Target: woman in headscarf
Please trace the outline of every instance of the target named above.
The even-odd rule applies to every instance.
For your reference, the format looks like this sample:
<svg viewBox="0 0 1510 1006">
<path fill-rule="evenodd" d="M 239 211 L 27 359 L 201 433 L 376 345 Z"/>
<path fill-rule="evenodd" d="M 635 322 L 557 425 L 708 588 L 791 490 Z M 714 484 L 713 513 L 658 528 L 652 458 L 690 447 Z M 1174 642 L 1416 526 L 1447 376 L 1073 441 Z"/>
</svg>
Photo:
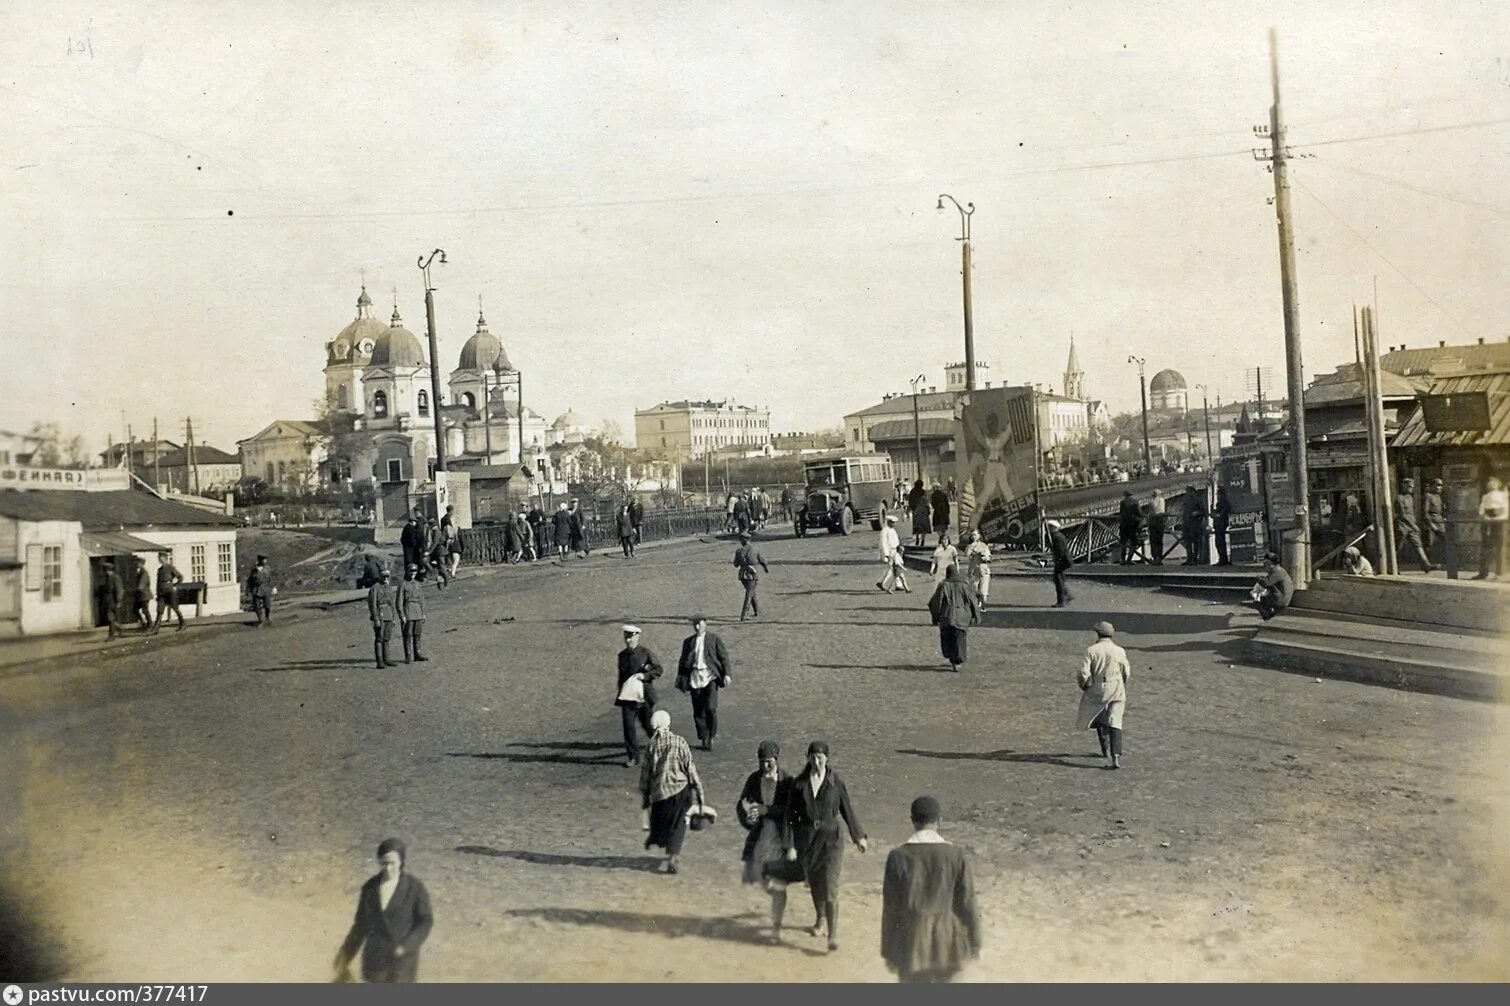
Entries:
<svg viewBox="0 0 1510 1006">
<path fill-rule="evenodd" d="M 1077 681 L 1081 694 L 1077 715 L 1077 729 L 1095 728 L 1102 756 L 1108 759 L 1107 769 L 1119 769 L 1122 752 L 1122 732 L 1123 712 L 1126 701 L 1126 684 L 1130 675 L 1130 664 L 1125 650 L 1113 642 L 1114 628 L 1110 622 L 1102 621 L 1093 626 L 1099 639 L 1087 649 L 1082 665 L 1077 674 Z"/>
<path fill-rule="evenodd" d="M 378 846 L 377 855 L 380 871 L 365 883 L 360 892 L 354 923 L 333 962 L 339 980 L 349 980 L 349 966 L 358 949 L 362 947 L 362 977 L 365 982 L 416 982 L 420 948 L 431 931 L 433 919 L 428 892 L 420 880 L 405 871 L 406 846 L 400 839 L 388 838 Z"/>
<path fill-rule="evenodd" d="M 1370 577 L 1375 575 L 1375 571 L 1368 559 L 1362 555 L 1361 551 L 1355 546 L 1349 546 L 1344 551 L 1342 559 L 1342 568 L 1344 573 L 1348 575 Z"/>
<path fill-rule="evenodd" d="M 957 673 L 967 660 L 966 634 L 969 627 L 980 622 L 980 606 L 974 591 L 966 581 L 958 565 L 950 565 L 946 578 L 936 589 L 928 605 L 933 624 L 939 627 L 941 653 Z"/>
<path fill-rule="evenodd" d="M 950 537 L 947 533 L 941 533 L 937 544 L 933 550 L 931 556 L 930 572 L 936 587 L 944 581 L 948 570 L 958 562 L 958 551 L 951 542 Z"/>
<path fill-rule="evenodd" d="M 665 873 L 678 873 L 678 861 L 688 826 L 688 816 L 695 802 L 699 807 L 704 803 L 704 792 L 686 740 L 670 731 L 671 717 L 665 710 L 659 710 L 650 717 L 652 735 L 647 745 L 642 765 L 640 784 L 644 807 L 649 809 L 650 832 L 644 845 L 648 849 L 655 845 L 664 848 L 667 855 Z"/>
<path fill-rule="evenodd" d="M 774 740 L 760 742 L 757 753 L 759 768 L 747 777 L 736 807 L 738 818 L 747 831 L 741 859 L 743 864 L 742 879 L 745 884 L 761 883 L 771 896 L 772 942 L 780 942 L 787 897 L 786 881 L 765 871 L 766 863 L 781 863 L 784 847 L 782 830 L 786 806 L 793 778 L 779 767 L 779 745 Z"/>
<path fill-rule="evenodd" d="M 827 920 L 829 950 L 838 950 L 837 933 L 838 897 L 843 848 L 839 822 L 842 817 L 851 839 L 863 854 L 868 848 L 868 841 L 852 808 L 845 784 L 828 766 L 829 748 L 825 741 L 815 739 L 808 747 L 806 768 L 793 782 L 785 810 L 783 831 L 787 842 L 786 860 L 788 865 L 800 863 L 819 919 L 809 931 L 814 937 L 820 934 L 823 920 Z"/>
</svg>

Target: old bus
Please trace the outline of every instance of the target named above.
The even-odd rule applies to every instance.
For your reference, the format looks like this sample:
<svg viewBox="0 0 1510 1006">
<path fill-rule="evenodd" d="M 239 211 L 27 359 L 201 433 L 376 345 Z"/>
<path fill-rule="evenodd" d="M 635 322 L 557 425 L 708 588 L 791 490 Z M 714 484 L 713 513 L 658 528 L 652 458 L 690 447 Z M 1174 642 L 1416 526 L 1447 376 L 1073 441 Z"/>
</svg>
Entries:
<svg viewBox="0 0 1510 1006">
<path fill-rule="evenodd" d="M 878 454 L 845 454 L 807 461 L 804 465 L 805 501 L 796 518 L 797 535 L 804 536 L 809 529 L 826 528 L 832 533 L 847 534 L 861 521 L 867 521 L 875 529 L 879 529 L 883 504 L 889 505 L 895 491 L 893 467 L 889 456 Z"/>
</svg>

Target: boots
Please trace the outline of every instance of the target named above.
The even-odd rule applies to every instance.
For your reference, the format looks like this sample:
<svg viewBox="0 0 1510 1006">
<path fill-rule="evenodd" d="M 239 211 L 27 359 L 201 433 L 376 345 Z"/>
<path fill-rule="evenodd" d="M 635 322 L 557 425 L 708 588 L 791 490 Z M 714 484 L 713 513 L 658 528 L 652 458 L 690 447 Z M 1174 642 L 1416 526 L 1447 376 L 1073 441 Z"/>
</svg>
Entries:
<svg viewBox="0 0 1510 1006">
<path fill-rule="evenodd" d="M 383 642 L 381 647 L 383 666 L 392 668 L 399 665 L 391 659 L 389 651 L 389 643 Z"/>
<path fill-rule="evenodd" d="M 413 659 L 417 662 L 428 662 L 429 658 L 423 655 L 420 651 L 422 632 L 424 624 L 423 619 L 412 623 L 412 637 Z"/>
<path fill-rule="evenodd" d="M 412 654 L 411 637 L 410 633 L 405 633 L 402 638 L 402 642 L 404 653 L 404 662 L 407 664 L 412 663 Z"/>
<path fill-rule="evenodd" d="M 382 669 L 386 666 L 383 643 L 379 640 L 374 640 L 374 650 L 375 664 L 377 669 Z"/>
<path fill-rule="evenodd" d="M 828 921 L 828 950 L 833 951 L 839 948 L 837 937 L 837 898 L 826 901 L 826 913 Z"/>
</svg>

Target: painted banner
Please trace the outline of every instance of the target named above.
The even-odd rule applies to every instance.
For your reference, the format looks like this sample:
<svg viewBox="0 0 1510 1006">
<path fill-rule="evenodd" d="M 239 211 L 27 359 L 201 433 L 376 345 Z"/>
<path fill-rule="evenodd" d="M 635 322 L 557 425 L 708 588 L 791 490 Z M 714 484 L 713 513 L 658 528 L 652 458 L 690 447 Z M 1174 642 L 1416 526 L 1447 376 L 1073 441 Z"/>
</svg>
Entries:
<svg viewBox="0 0 1510 1006">
<path fill-rule="evenodd" d="M 1040 540 L 1039 512 L 1035 502 L 1034 409 L 1031 387 L 977 390 L 972 392 L 969 403 L 962 408 L 956 431 L 958 483 L 965 488 L 964 497 L 971 502 L 969 519 L 988 542 L 1012 547 L 1038 549 Z"/>
</svg>

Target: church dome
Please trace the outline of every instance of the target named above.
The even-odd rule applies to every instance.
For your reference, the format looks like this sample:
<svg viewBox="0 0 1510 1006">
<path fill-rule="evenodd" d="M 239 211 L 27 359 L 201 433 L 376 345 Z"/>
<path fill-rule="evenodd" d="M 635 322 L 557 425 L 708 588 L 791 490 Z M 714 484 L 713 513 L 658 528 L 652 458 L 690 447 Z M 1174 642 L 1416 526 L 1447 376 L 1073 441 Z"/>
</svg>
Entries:
<svg viewBox="0 0 1510 1006">
<path fill-rule="evenodd" d="M 1184 391 L 1188 388 L 1185 378 L 1176 371 L 1168 368 L 1157 373 L 1152 379 L 1149 386 L 1150 393 Z"/>
<path fill-rule="evenodd" d="M 357 301 L 357 317 L 326 344 L 328 365 L 353 364 L 364 367 L 369 364 L 372 351 L 378 339 L 387 329 L 380 321 L 370 316 L 371 300 L 364 286 Z"/>
<path fill-rule="evenodd" d="M 390 325 L 376 340 L 371 353 L 370 365 L 378 367 L 404 368 L 409 367 L 423 367 L 425 363 L 422 347 L 417 337 L 403 326 L 401 316 L 395 306 Z"/>
<path fill-rule="evenodd" d="M 463 346 L 458 363 L 458 370 L 478 370 L 495 368 L 501 371 L 512 371 L 513 368 L 499 340 L 489 332 L 484 318 L 480 312 L 476 331 Z"/>
<path fill-rule="evenodd" d="M 580 428 L 583 424 L 581 418 L 576 412 L 569 407 L 567 411 L 555 419 L 552 425 L 552 430 L 565 430 L 573 428 Z"/>
</svg>

